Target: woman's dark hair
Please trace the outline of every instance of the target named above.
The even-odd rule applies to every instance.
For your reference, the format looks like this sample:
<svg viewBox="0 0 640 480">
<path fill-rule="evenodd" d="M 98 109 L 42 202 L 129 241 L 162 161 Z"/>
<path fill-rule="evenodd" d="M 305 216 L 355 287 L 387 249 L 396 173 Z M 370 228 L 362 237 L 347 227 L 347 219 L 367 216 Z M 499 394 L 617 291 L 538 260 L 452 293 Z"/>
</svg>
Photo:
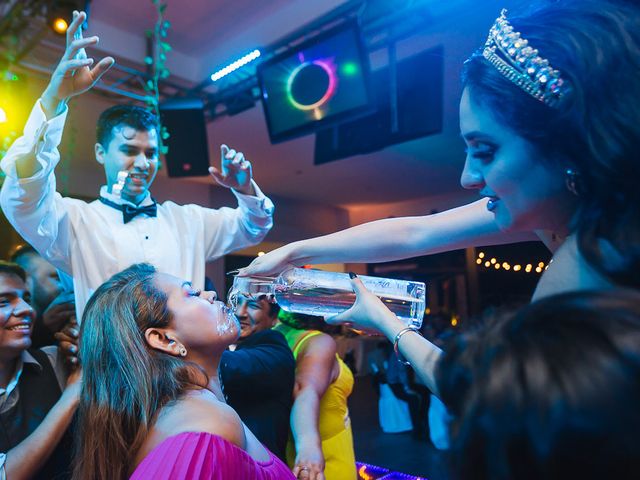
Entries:
<svg viewBox="0 0 640 480">
<path fill-rule="evenodd" d="M 476 332 L 458 337 L 438 365 L 437 378 L 440 394 L 455 418 L 451 428 L 453 469 L 456 479 L 537 479 L 564 480 L 568 478 L 593 479 L 609 478 L 624 479 L 637 478 L 640 467 L 640 443 L 637 437 L 640 429 L 640 295 L 636 290 L 601 292 L 576 292 L 550 297 L 526 307 L 513 317 L 502 319 Z"/>
<path fill-rule="evenodd" d="M 205 388 L 208 383 L 207 375 L 199 366 L 151 348 L 146 342 L 145 332 L 148 328 L 169 326 L 172 317 L 167 305 L 167 296 L 154 285 L 155 268 L 147 264 L 136 264 L 115 275 L 97 289 L 90 299 L 84 312 L 80 336 L 79 358 L 83 368 L 83 377 L 76 438 L 76 455 L 73 478 L 79 480 L 128 478 L 136 455 L 161 408 L 190 389 Z"/>
<path fill-rule="evenodd" d="M 630 286 L 640 286 L 640 205 L 640 191 L 636 181 L 640 164 L 638 150 L 640 143 L 640 8 L 636 2 L 617 0 L 560 0 L 541 2 L 525 16 L 508 18 L 511 25 L 559 71 L 570 88 L 558 107 L 552 108 L 535 99 L 503 76 L 478 51 L 464 64 L 463 85 L 468 88 L 474 102 L 488 107 L 499 121 L 537 147 L 545 158 L 578 171 L 579 202 L 572 230 L 576 232 L 580 251 L 591 265 L 615 282 Z"/>
</svg>

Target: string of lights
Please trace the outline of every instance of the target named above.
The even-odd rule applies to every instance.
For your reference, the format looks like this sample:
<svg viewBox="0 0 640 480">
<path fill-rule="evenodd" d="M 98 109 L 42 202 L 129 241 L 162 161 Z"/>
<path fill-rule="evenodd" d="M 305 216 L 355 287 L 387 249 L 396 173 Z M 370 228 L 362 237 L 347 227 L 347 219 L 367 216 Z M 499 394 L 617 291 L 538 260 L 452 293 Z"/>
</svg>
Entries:
<svg viewBox="0 0 640 480">
<path fill-rule="evenodd" d="M 543 261 L 526 263 L 522 262 L 518 263 L 500 260 L 495 257 L 488 258 L 484 252 L 479 252 L 476 261 L 476 265 L 483 266 L 488 269 L 491 269 L 516 272 L 540 274 L 548 268 L 551 261 L 548 264 Z"/>
</svg>

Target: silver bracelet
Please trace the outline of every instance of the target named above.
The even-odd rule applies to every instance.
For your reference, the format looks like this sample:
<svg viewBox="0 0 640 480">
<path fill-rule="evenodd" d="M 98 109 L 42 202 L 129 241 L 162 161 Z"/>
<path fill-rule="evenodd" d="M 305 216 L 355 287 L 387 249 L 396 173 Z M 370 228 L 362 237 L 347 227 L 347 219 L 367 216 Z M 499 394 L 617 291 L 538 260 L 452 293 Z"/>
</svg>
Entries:
<svg viewBox="0 0 640 480">
<path fill-rule="evenodd" d="M 405 365 L 411 365 L 411 363 L 405 360 L 399 350 L 399 341 L 402 336 L 406 333 L 410 332 L 414 332 L 421 336 L 420 332 L 414 327 L 405 327 L 396 334 L 393 344 L 394 351 L 399 362 L 403 363 Z"/>
</svg>

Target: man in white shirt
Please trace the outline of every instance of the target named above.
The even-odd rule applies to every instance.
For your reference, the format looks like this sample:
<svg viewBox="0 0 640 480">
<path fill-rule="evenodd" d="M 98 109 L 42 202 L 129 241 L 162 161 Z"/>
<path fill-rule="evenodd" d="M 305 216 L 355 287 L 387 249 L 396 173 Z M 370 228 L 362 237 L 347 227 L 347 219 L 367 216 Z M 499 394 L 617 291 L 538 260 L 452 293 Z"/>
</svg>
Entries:
<svg viewBox="0 0 640 480">
<path fill-rule="evenodd" d="M 66 118 L 68 100 L 90 89 L 115 62 L 111 57 L 104 58 L 92 68 L 93 60 L 87 58 L 84 49 L 99 42 L 97 37 L 82 38 L 78 31 L 86 16 L 83 12 L 75 12 L 67 33 L 67 48 L 48 85 L 29 117 L 22 137 L 15 141 L 0 164 L 6 175 L 0 198 L 0 204 L 7 218 L 21 235 L 55 266 L 73 276 L 77 315 L 80 320 L 87 301 L 95 289 L 114 274 L 137 262 L 150 262 L 160 271 L 192 280 L 195 289 L 204 287 L 205 263 L 236 249 L 259 243 L 271 228 L 273 205 L 252 180 L 251 165 L 240 152 L 222 146 L 222 169 L 210 168 L 212 175 L 221 185 L 231 189 L 238 200 L 238 208 L 207 209 L 196 205 L 179 205 L 169 202 L 157 205 L 148 192 L 158 167 L 158 135 L 156 118 L 149 112 L 139 107 L 119 106 L 105 111 L 99 121 L 95 153 L 97 161 L 104 166 L 107 182 L 100 192 L 100 199 L 90 203 L 63 197 L 56 192 L 54 169 L 59 160 L 58 148 Z M 114 193 L 113 185 L 118 183 L 118 173 L 125 171 L 127 176 L 120 194 Z"/>
</svg>

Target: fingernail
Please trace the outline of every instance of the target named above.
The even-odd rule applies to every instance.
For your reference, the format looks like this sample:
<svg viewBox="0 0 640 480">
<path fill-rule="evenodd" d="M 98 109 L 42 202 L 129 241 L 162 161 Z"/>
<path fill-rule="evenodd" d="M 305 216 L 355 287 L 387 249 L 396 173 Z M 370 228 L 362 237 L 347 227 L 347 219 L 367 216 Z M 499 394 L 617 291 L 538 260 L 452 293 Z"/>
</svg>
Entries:
<svg viewBox="0 0 640 480">
<path fill-rule="evenodd" d="M 79 332 L 78 331 L 77 329 L 70 329 L 70 331 L 69 331 L 72 336 L 77 337 Z"/>
<path fill-rule="evenodd" d="M 76 353 L 77 351 L 77 347 L 73 345 L 71 347 L 70 345 L 70 350 L 72 353 Z"/>
<path fill-rule="evenodd" d="M 239 275 L 237 274 L 241 271 L 238 269 L 234 270 L 233 270 L 226 273 L 227 276 L 232 276 Z"/>
<path fill-rule="evenodd" d="M 357 278 L 357 275 L 353 272 L 349 272 L 349 277 L 352 279 Z"/>
</svg>

